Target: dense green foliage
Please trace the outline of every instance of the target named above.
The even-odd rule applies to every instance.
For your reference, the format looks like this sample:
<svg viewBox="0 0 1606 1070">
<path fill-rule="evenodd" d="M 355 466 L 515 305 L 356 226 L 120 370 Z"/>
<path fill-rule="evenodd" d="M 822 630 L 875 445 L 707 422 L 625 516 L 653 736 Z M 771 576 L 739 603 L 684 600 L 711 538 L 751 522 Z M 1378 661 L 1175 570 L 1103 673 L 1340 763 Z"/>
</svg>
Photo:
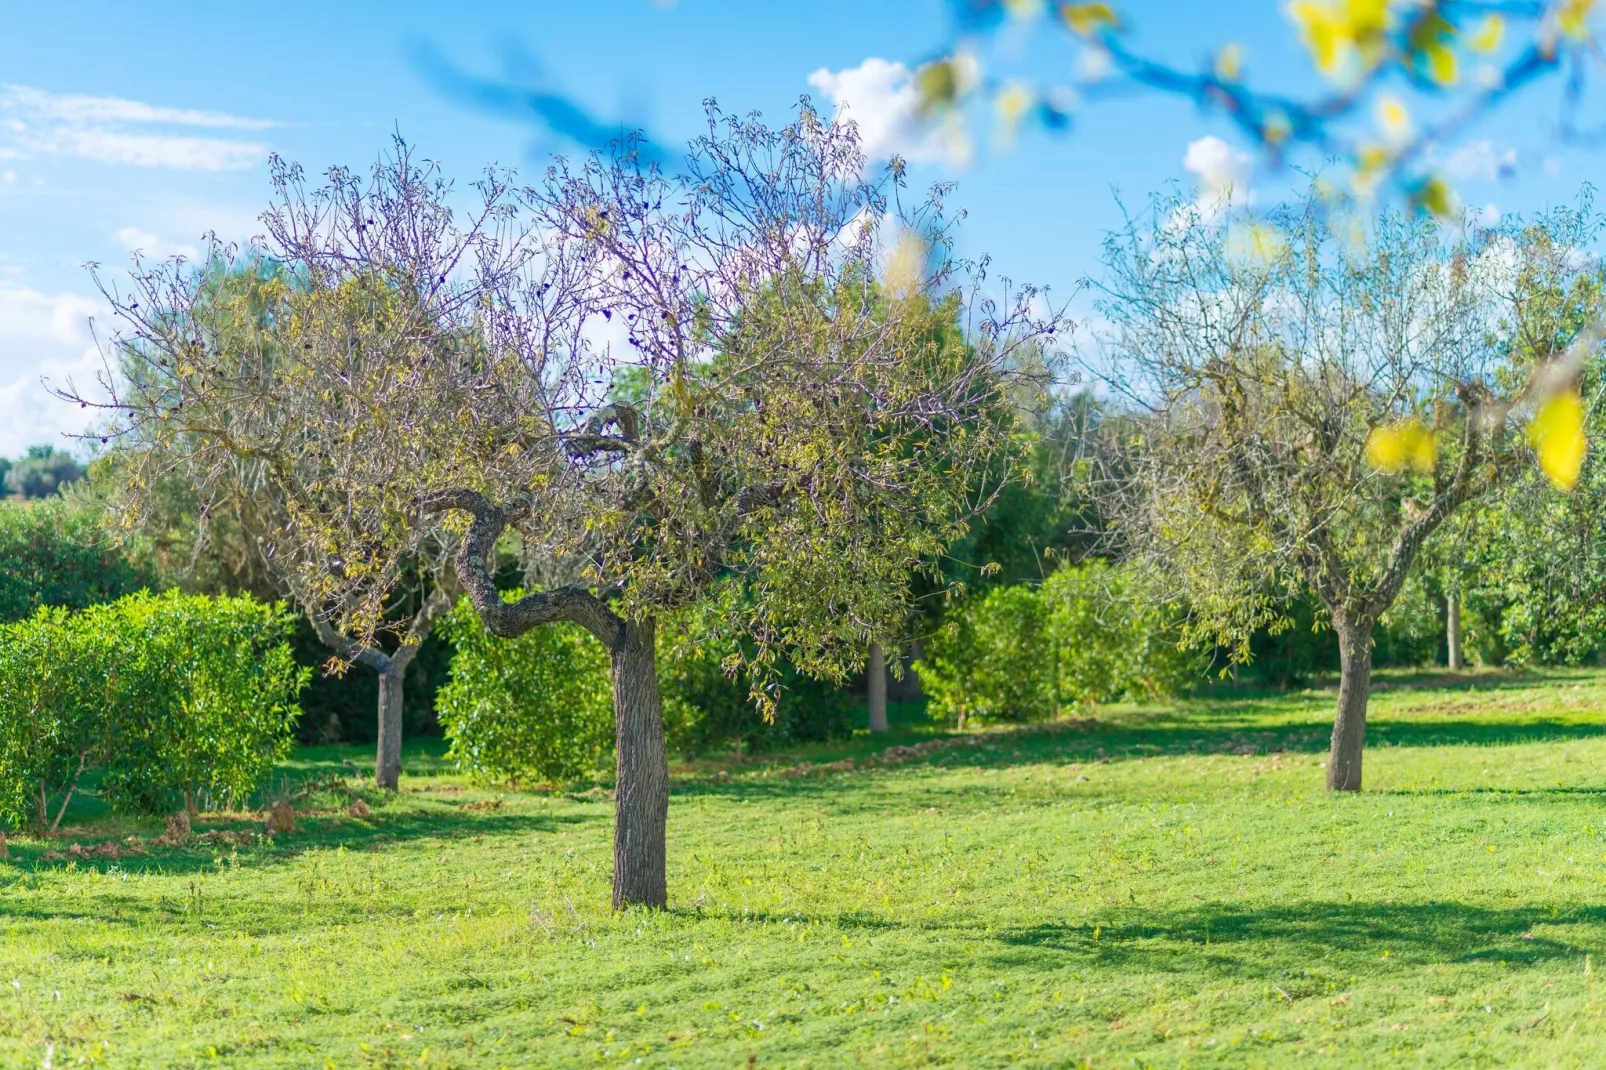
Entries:
<svg viewBox="0 0 1606 1070">
<path fill-rule="evenodd" d="M 895 768 L 786 778 L 777 770 L 934 737 L 909 734 L 737 765 L 678 770 L 671 804 L 670 911 L 610 913 L 611 810 L 595 796 L 480 792 L 415 744 L 400 794 L 338 788 L 299 799 L 296 834 L 108 859 L 41 861 L 64 845 L 13 838 L 0 872 L 0 975 L 13 994 L 0 1003 L 0 1064 L 53 1065 L 289 1067 L 293 1066 L 672 1067 L 924 1066 L 1263 1067 L 1592 1067 L 1606 1041 L 1600 986 L 1602 833 L 1596 789 L 1606 750 L 1598 725 L 1606 675 L 1577 672 L 1473 675 L 1451 688 L 1384 671 L 1371 717 L 1374 792 L 1333 798 L 1312 781 L 1330 716 L 1331 691 L 1272 696 L 1213 690 L 1188 703 L 1101 710 L 1093 730 L 993 734 Z M 279 771 L 293 786 L 345 776 L 366 751 L 345 747 L 300 752 Z M 235 835 L 261 827 L 242 815 L 203 815 L 196 831 Z M 75 834 L 85 845 L 156 829 L 112 821 Z M 368 820 L 345 812 L 355 796 L 373 806 Z M 105 820 L 75 804 L 72 825 Z"/>
<path fill-rule="evenodd" d="M 783 661 L 775 678 L 775 701 L 768 716 L 753 702 L 750 680 L 744 672 L 728 673 L 718 647 L 692 635 L 669 636 L 659 651 L 658 670 L 668 744 L 688 757 L 731 748 L 738 754 L 760 752 L 789 745 L 830 742 L 848 737 L 863 708 L 858 698 L 843 687 L 809 677 Z"/>
<path fill-rule="evenodd" d="M 99 510 L 89 501 L 54 499 L 36 502 L 0 502 L 0 622 L 24 619 L 42 605 L 79 609 L 155 585 L 157 577 L 147 565 L 133 559 L 102 530 Z"/>
<path fill-rule="evenodd" d="M 612 748 L 613 713 L 607 651 L 578 625 L 558 624 L 533 629 L 514 640 L 490 635 L 465 597 L 439 625 L 454 647 L 449 681 L 436 695 L 438 717 L 450 744 L 449 757 L 479 779 L 520 782 L 569 781 L 597 771 Z"/>
<path fill-rule="evenodd" d="M 599 772 L 613 753 L 614 722 L 608 654 L 588 633 L 573 625 L 543 626 L 512 640 L 491 637 L 465 598 L 443 621 L 442 632 L 454 647 L 449 681 L 437 694 L 437 714 L 450 745 L 448 756 L 479 779 L 502 782 L 564 782 Z M 716 646 L 687 631 L 670 631 L 659 645 L 658 670 L 663 715 L 669 746 L 688 756 L 728 748 L 751 753 L 789 744 L 824 742 L 846 738 L 860 706 L 855 698 L 840 688 L 814 680 L 784 665 L 772 720 L 754 703 L 746 677 L 726 673 Z"/>
<path fill-rule="evenodd" d="M 1180 650 L 1175 610 L 1136 585 L 1131 574 L 1096 559 L 1059 569 L 1038 587 L 1024 584 L 995 587 L 950 609 L 948 622 L 927 641 L 927 655 L 919 669 L 933 716 L 960 724 L 1043 720 L 1065 711 L 1083 711 L 1126 695 L 1149 697 L 1175 695 L 1201 679 L 1202 660 Z"/>
<path fill-rule="evenodd" d="M 282 607 L 267 606 L 246 597 L 209 598 L 170 592 L 160 597 L 142 593 L 77 612 L 45 607 L 26 620 L 0 625 L 0 825 L 51 827 L 65 805 L 93 777 L 98 795 L 114 809 L 142 813 L 167 813 L 200 797 L 219 801 L 247 796 L 291 744 L 298 694 L 309 673 L 296 665 L 287 642 L 294 620 Z"/>
</svg>

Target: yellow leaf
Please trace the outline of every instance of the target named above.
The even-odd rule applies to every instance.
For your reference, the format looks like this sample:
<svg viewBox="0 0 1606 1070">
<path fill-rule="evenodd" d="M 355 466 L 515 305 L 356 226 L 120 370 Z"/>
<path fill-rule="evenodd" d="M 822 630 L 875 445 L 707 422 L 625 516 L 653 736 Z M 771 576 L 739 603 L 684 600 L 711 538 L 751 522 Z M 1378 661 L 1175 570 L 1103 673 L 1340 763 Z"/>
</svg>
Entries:
<svg viewBox="0 0 1606 1070">
<path fill-rule="evenodd" d="M 1242 72 L 1243 48 L 1235 42 L 1229 42 L 1217 53 L 1214 65 L 1214 71 L 1217 78 L 1225 82 L 1237 82 Z"/>
<path fill-rule="evenodd" d="M 1452 49 L 1444 44 L 1434 44 L 1424 49 L 1431 76 L 1439 85 L 1447 87 L 1455 84 L 1458 77 L 1456 57 Z"/>
<path fill-rule="evenodd" d="M 1594 5 L 1594 0 L 1564 0 L 1557 10 L 1557 25 L 1563 34 L 1577 41 L 1587 40 L 1589 36 L 1587 20 Z"/>
<path fill-rule="evenodd" d="M 1003 133 L 1003 139 L 1007 142 L 1011 141 L 1022 119 L 1034 103 L 1036 98 L 1032 91 L 1021 83 L 1016 82 L 1010 84 L 998 93 L 995 103 Z"/>
<path fill-rule="evenodd" d="M 1373 467 L 1386 472 L 1400 472 L 1410 468 L 1429 474 L 1436 465 L 1436 436 L 1414 418 L 1395 424 L 1375 427 L 1369 435 L 1365 445 L 1365 458 Z"/>
<path fill-rule="evenodd" d="M 1474 51 L 1483 54 L 1491 53 L 1498 49 L 1503 39 L 1505 24 L 1503 17 L 1496 12 L 1487 16 L 1477 30 L 1472 33 L 1468 40 L 1469 47 Z"/>
<path fill-rule="evenodd" d="M 1389 142 L 1397 144 L 1409 139 L 1411 131 L 1411 119 L 1408 109 L 1398 97 L 1388 94 L 1379 97 L 1377 105 L 1377 119 L 1379 127 Z"/>
<path fill-rule="evenodd" d="M 1587 437 L 1584 430 L 1584 414 L 1581 398 L 1576 388 L 1570 388 L 1551 397 L 1540 406 L 1529 426 L 1528 437 L 1537 454 L 1540 468 L 1559 490 L 1571 490 L 1577 482 L 1587 449 Z"/>
<path fill-rule="evenodd" d="M 905 230 L 891 251 L 886 272 L 887 285 L 892 294 L 899 297 L 909 296 L 916 292 L 924 281 L 927 252 L 926 244 L 918 234 Z"/>
<path fill-rule="evenodd" d="M 1413 207 L 1419 210 L 1426 211 L 1441 219 L 1451 218 L 1456 210 L 1454 193 L 1444 181 L 1437 176 L 1430 176 L 1409 190 L 1409 200 Z"/>
<path fill-rule="evenodd" d="M 1075 33 L 1084 37 L 1092 37 L 1106 29 L 1115 29 L 1120 23 L 1113 10 L 1107 3 L 1094 3 L 1060 3 L 1058 10 L 1061 20 Z"/>
<path fill-rule="evenodd" d="M 1289 16 L 1299 28 L 1301 35 L 1319 70 L 1324 73 L 1331 73 L 1337 65 L 1341 45 L 1347 36 L 1330 5 L 1312 0 L 1296 0 L 1287 8 Z"/>
</svg>

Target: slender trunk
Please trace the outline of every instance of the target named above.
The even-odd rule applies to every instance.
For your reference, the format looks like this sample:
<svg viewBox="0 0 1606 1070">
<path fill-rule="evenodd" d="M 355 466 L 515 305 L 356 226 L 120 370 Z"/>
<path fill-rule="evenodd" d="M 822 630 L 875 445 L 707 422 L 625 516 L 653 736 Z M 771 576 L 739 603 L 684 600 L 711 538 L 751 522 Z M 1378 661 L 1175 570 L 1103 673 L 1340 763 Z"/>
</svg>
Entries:
<svg viewBox="0 0 1606 1070">
<path fill-rule="evenodd" d="M 1340 612 L 1335 612 L 1333 618 L 1340 645 L 1341 672 L 1337 707 L 1325 782 L 1330 791 L 1358 791 L 1361 787 L 1365 724 L 1371 669 L 1371 622 L 1357 622 Z"/>
<path fill-rule="evenodd" d="M 867 673 L 868 725 L 871 733 L 879 733 L 887 731 L 887 676 L 884 652 L 879 643 L 871 643 L 869 650 Z"/>
<path fill-rule="evenodd" d="M 1446 596 L 1446 618 L 1448 657 L 1448 668 L 1452 671 L 1459 671 L 1464 667 L 1462 649 L 1462 639 L 1460 613 L 1461 607 L 1459 593 L 1453 591 Z"/>
<path fill-rule="evenodd" d="M 393 656 L 379 673 L 378 712 L 378 737 L 376 755 L 376 783 L 379 788 L 394 790 L 398 789 L 401 761 L 403 688 L 407 661 Z"/>
<path fill-rule="evenodd" d="M 634 905 L 661 908 L 667 905 L 666 878 L 666 830 L 669 789 L 666 748 L 655 659 L 655 629 L 652 621 L 626 623 L 621 639 L 610 652 L 616 724 L 617 777 L 613 905 L 616 910 Z"/>
</svg>

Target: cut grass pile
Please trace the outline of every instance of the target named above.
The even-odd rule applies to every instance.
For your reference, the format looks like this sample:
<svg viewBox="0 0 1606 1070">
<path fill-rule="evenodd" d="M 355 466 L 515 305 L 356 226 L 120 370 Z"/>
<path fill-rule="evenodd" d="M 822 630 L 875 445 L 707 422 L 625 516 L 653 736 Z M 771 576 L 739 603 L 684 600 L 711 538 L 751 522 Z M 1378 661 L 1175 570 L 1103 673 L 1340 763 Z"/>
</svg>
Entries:
<svg viewBox="0 0 1606 1070">
<path fill-rule="evenodd" d="M 487 792 L 462 783 L 426 750 L 409 750 L 403 791 L 392 798 L 358 787 L 369 756 L 356 747 L 305 750 L 281 772 L 288 789 L 315 783 L 298 801 L 296 832 L 42 862 L 44 852 L 160 833 L 82 812 L 72 833 L 50 844 L 14 839 L 0 870 L 0 1065 L 379 1067 L 989 1065 L 1212 1067 L 1269 1066 L 1599 1066 L 1606 1057 L 1606 805 L 1606 673 L 1578 672 L 1455 678 L 1382 676 L 1374 700 L 1363 795 L 1332 798 L 1321 787 L 1331 691 L 1274 696 L 1220 692 L 1169 708 L 1101 711 L 1099 725 L 982 737 L 865 768 L 864 756 L 919 735 L 730 767 L 708 762 L 678 771 L 671 808 L 669 911 L 609 914 L 610 804 L 605 791 L 550 795 Z M 198 833 L 262 828 L 250 815 L 205 815 Z M 360 795 L 372 809 L 365 819 L 346 809 Z"/>
</svg>

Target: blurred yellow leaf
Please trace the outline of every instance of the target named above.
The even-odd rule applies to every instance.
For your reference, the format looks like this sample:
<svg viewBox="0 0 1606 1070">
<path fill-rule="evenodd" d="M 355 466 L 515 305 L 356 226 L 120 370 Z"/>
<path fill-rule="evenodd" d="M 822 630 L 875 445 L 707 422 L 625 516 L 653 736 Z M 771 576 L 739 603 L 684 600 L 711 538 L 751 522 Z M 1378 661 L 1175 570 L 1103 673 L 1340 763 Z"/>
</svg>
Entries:
<svg viewBox="0 0 1606 1070">
<path fill-rule="evenodd" d="M 1436 436 L 1417 420 L 1411 419 L 1395 424 L 1375 427 L 1369 435 L 1365 445 L 1365 458 L 1374 468 L 1389 472 L 1398 472 L 1411 468 L 1423 473 L 1430 473 L 1436 465 Z"/>
<path fill-rule="evenodd" d="M 1021 121 L 1036 100 L 1035 94 L 1026 86 L 1017 82 L 1012 82 L 997 94 L 995 101 L 1001 128 L 1002 138 L 1006 144 L 1011 141 Z"/>
<path fill-rule="evenodd" d="M 1377 104 L 1377 119 L 1379 127 L 1388 140 L 1396 144 L 1408 140 L 1411 132 L 1411 118 L 1408 110 L 1402 101 L 1389 93 L 1379 97 Z"/>
<path fill-rule="evenodd" d="M 1456 210 L 1454 193 L 1446 183 L 1439 176 L 1431 176 L 1418 183 L 1409 190 L 1409 201 L 1414 208 L 1428 212 L 1441 219 L 1448 219 L 1454 216 Z"/>
<path fill-rule="evenodd" d="M 1587 40 L 1589 36 L 1587 21 L 1594 4 L 1594 0 L 1565 0 L 1559 5 L 1556 15 L 1558 27 L 1563 34 L 1577 41 Z"/>
<path fill-rule="evenodd" d="M 1538 408 L 1528 430 L 1528 437 L 1537 454 L 1540 468 L 1559 490 L 1571 490 L 1577 482 L 1587 449 L 1587 437 L 1584 430 L 1584 412 L 1580 395 L 1575 388 L 1569 388 L 1549 398 Z"/>
<path fill-rule="evenodd" d="M 1503 17 L 1497 13 L 1492 13 L 1485 18 L 1479 28 L 1471 34 L 1468 40 L 1469 47 L 1474 51 L 1483 54 L 1491 53 L 1498 49 L 1503 39 L 1505 24 Z"/>
<path fill-rule="evenodd" d="M 1114 29 L 1119 25 L 1119 21 L 1113 10 L 1107 3 L 1061 3 L 1058 8 L 1059 17 L 1072 31 L 1083 37 L 1091 37 L 1106 29 Z"/>
<path fill-rule="evenodd" d="M 1214 65 L 1214 71 L 1217 78 L 1226 82 L 1236 82 L 1242 73 L 1243 48 L 1235 42 L 1229 42 L 1217 53 Z"/>
<path fill-rule="evenodd" d="M 1297 0 L 1288 7 L 1289 16 L 1296 24 L 1319 70 L 1327 74 L 1334 70 L 1338 62 L 1340 45 L 1344 36 L 1341 32 L 1341 25 L 1331 5 L 1313 0 Z"/>
<path fill-rule="evenodd" d="M 1454 85 L 1458 77 L 1458 73 L 1456 56 L 1451 48 L 1442 44 L 1434 44 L 1423 50 L 1428 62 L 1429 72 L 1434 81 L 1445 87 Z"/>
<path fill-rule="evenodd" d="M 924 280 L 927 252 L 926 245 L 921 236 L 907 229 L 899 238 L 890 254 L 886 271 L 886 282 L 891 293 L 897 297 L 907 297 L 917 292 Z"/>
</svg>

